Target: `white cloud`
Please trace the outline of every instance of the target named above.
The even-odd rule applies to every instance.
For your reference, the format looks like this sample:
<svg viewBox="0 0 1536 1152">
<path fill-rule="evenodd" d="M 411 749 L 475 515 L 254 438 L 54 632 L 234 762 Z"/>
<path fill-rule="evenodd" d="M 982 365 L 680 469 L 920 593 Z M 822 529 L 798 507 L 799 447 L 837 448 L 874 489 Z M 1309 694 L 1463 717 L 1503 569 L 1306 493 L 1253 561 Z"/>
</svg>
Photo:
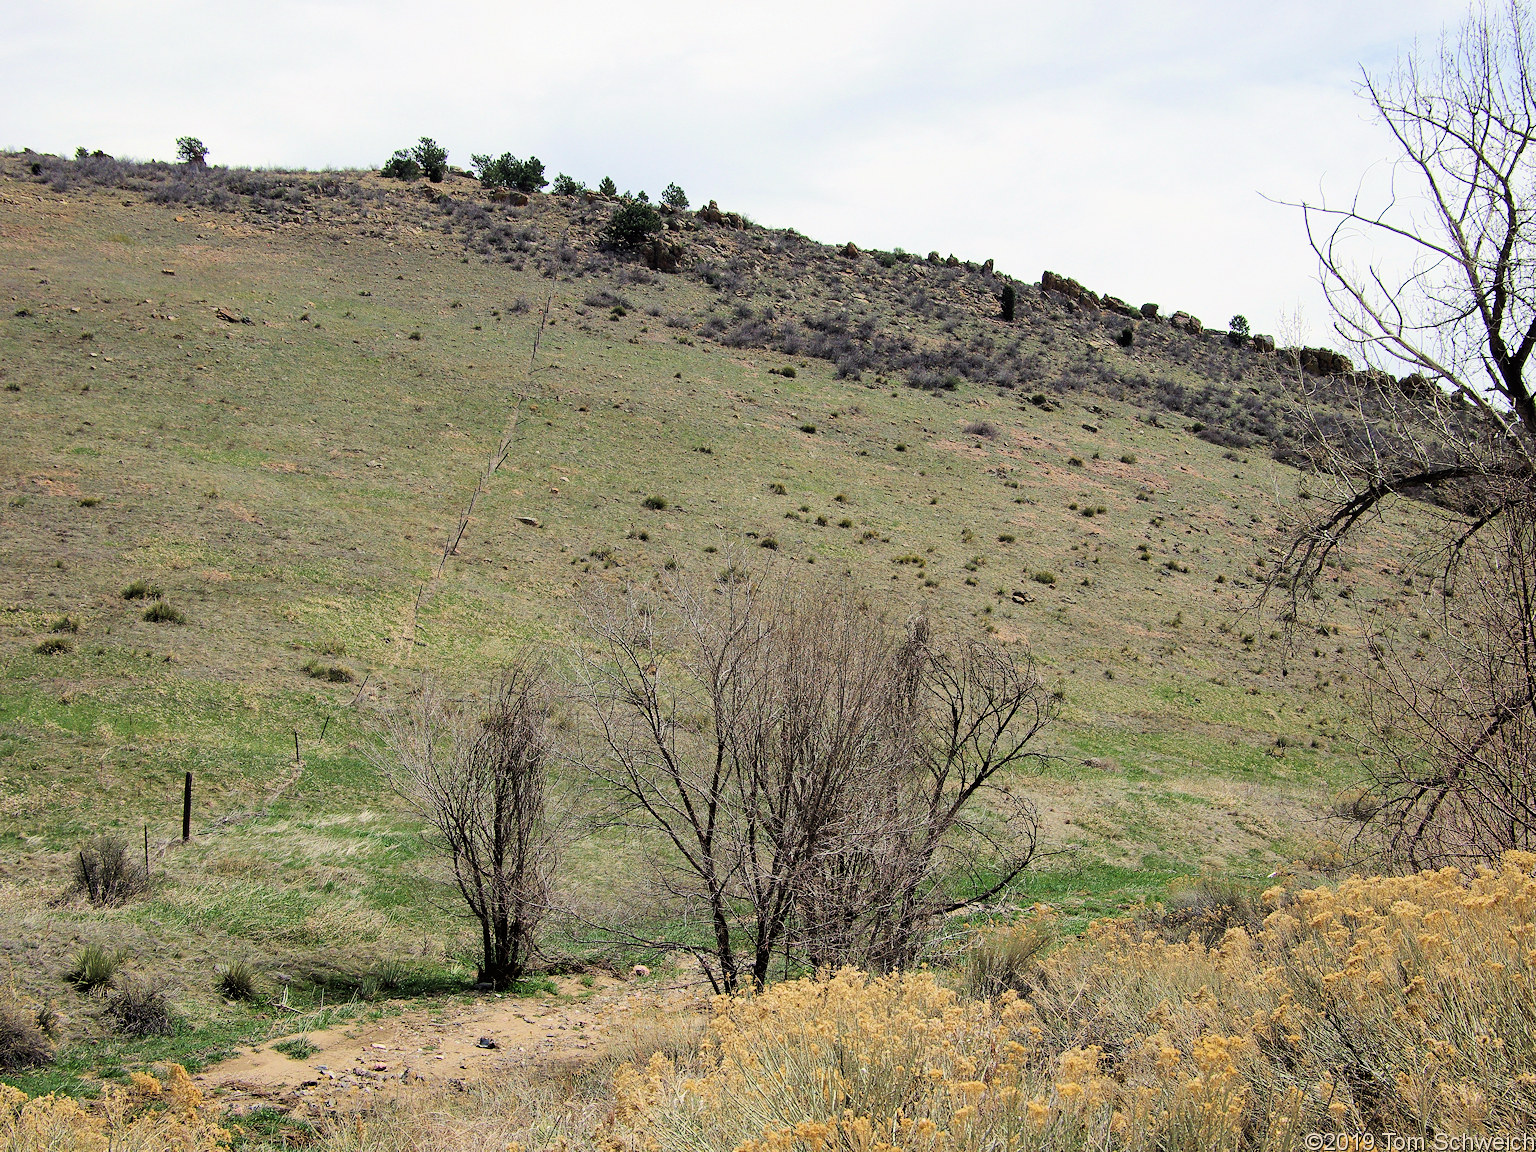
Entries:
<svg viewBox="0 0 1536 1152">
<path fill-rule="evenodd" d="M 1342 190 L 1388 151 L 1351 89 L 1360 63 L 1382 68 L 1416 36 L 1431 39 L 1464 8 L 1451 0 L 1309 2 L 1243 7 L 1217 3 L 773 3 L 297 3 L 238 5 L 159 0 L 130 5 L 78 0 L 11 11 L 0 57 L 4 144 L 68 152 L 78 143 L 133 156 L 168 156 L 184 132 L 206 139 L 216 162 L 314 166 L 373 165 L 423 132 L 436 136 L 462 162 L 471 151 L 536 152 L 554 170 L 654 191 L 674 178 L 692 193 L 825 240 L 986 258 L 1028 280 L 1048 266 L 1106 292 L 1191 310 L 1213 325 L 1242 310 L 1263 331 L 1301 303 L 1317 339 L 1327 332 L 1298 215 L 1261 198 L 1309 195 L 1323 177 Z"/>
</svg>

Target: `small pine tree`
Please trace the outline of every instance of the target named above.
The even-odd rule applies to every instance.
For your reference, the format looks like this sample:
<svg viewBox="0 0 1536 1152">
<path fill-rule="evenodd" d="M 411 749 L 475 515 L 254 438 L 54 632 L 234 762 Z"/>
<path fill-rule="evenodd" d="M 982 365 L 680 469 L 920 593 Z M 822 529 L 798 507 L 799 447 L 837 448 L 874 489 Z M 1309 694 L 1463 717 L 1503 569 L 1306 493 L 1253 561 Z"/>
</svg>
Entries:
<svg viewBox="0 0 1536 1152">
<path fill-rule="evenodd" d="M 511 168 L 508 173 L 511 182 L 511 186 L 524 193 L 536 193 L 550 183 L 544 176 L 544 164 L 536 156 L 530 156 L 527 160 L 514 162 L 515 167 Z"/>
<path fill-rule="evenodd" d="M 645 203 L 634 200 L 620 205 L 613 213 L 603 232 L 603 238 L 612 245 L 623 248 L 639 248 L 662 230 L 662 220 L 656 209 Z"/>
<path fill-rule="evenodd" d="M 606 197 L 613 197 L 617 195 L 617 187 L 613 180 L 609 177 L 605 176 L 598 186 L 599 193 Z"/>
<path fill-rule="evenodd" d="M 1250 332 L 1249 320 L 1241 313 L 1233 316 L 1229 322 L 1229 331 L 1232 335 L 1245 338 L 1249 336 Z"/>
<path fill-rule="evenodd" d="M 421 176 L 421 168 L 408 149 L 401 149 L 396 151 L 380 170 L 381 176 L 406 181 L 413 181 Z"/>
<path fill-rule="evenodd" d="M 1015 319 L 1016 301 L 1016 290 L 1013 284 L 1009 283 L 1004 286 L 1001 295 L 1001 308 L 1002 318 L 1004 322 L 1012 323 Z"/>
<path fill-rule="evenodd" d="M 429 180 L 435 183 L 442 182 L 446 175 L 448 152 L 432 139 L 424 136 L 411 151 L 411 155 Z"/>
<path fill-rule="evenodd" d="M 661 195 L 661 202 L 670 207 L 677 210 L 686 210 L 689 206 L 689 200 L 685 192 L 680 186 L 674 182 L 668 184 Z"/>
<path fill-rule="evenodd" d="M 583 183 L 564 173 L 560 173 L 553 182 L 552 189 L 553 194 L 561 196 L 569 196 L 580 195 L 586 191 L 586 187 Z"/>
<path fill-rule="evenodd" d="M 504 172 L 506 164 L 512 160 L 510 153 L 505 153 L 499 158 L 493 158 L 487 154 L 471 154 L 471 167 L 484 187 L 492 188 L 505 186 Z"/>
<path fill-rule="evenodd" d="M 192 136 L 184 136 L 177 139 L 177 155 L 179 160 L 190 167 L 201 168 L 206 166 L 206 159 L 209 149 L 200 139 Z"/>
</svg>

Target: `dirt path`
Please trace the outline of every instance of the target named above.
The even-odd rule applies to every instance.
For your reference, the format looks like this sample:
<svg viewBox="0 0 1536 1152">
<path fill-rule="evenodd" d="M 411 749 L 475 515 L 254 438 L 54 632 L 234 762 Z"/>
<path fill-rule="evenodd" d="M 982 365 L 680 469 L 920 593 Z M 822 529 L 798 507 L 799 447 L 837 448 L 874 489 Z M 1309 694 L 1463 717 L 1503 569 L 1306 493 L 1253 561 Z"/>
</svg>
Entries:
<svg viewBox="0 0 1536 1152">
<path fill-rule="evenodd" d="M 299 1035 L 275 1037 L 209 1068 L 195 1078 L 236 1114 L 264 1104 L 305 1116 L 362 1109 L 402 1083 L 450 1088 L 533 1064 L 589 1062 L 617 1046 L 632 1044 L 652 1020 L 707 1011 L 708 989 L 649 982 L 638 984 L 603 977 L 588 990 L 573 977 L 556 979 L 560 997 L 485 996 L 468 1003 L 422 1006 L 414 1003 L 393 1015 L 358 1020 L 303 1034 L 315 1051 L 300 1061 L 276 1048 Z"/>
</svg>

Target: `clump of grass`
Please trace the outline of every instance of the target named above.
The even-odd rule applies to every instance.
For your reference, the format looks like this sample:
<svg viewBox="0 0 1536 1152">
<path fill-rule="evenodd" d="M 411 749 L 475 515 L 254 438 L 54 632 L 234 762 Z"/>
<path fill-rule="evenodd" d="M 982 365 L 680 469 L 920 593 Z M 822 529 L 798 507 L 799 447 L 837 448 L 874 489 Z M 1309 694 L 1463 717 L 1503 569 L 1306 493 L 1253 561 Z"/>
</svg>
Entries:
<svg viewBox="0 0 1536 1152">
<path fill-rule="evenodd" d="M 355 675 L 346 667 L 336 664 L 327 664 L 315 658 L 311 659 L 301 666 L 301 671 L 311 678 L 332 683 L 350 683 L 355 682 Z"/>
<path fill-rule="evenodd" d="M 253 966 L 243 959 L 235 959 L 218 975 L 217 986 L 222 995 L 232 1000 L 245 1001 L 255 1000 L 257 994 L 257 974 Z"/>
<path fill-rule="evenodd" d="M 322 655 L 337 657 L 346 655 L 346 646 L 343 641 L 335 639 L 323 641 L 316 649 Z"/>
<path fill-rule="evenodd" d="M 815 434 L 818 430 L 816 425 L 813 423 L 804 423 L 799 426 L 800 431 L 807 434 Z"/>
<path fill-rule="evenodd" d="M 999 429 L 988 421 L 973 421 L 966 424 L 963 429 L 964 434 L 990 439 L 995 438 L 999 435 Z"/>
<path fill-rule="evenodd" d="M 123 1035 L 135 1037 L 167 1036 L 175 1033 L 175 1020 L 165 988 L 160 982 L 145 978 L 131 977 L 124 980 L 122 985 L 108 1001 L 104 1014 Z"/>
<path fill-rule="evenodd" d="M 1081 468 L 1085 467 L 1085 462 L 1080 457 L 1074 456 L 1070 456 L 1068 462 L 1068 466 L 1072 467 Z"/>
<path fill-rule="evenodd" d="M 776 550 L 780 547 L 775 537 L 771 535 L 766 535 L 759 542 L 759 546 L 765 549 L 772 550 Z"/>
<path fill-rule="evenodd" d="M 648 495 L 642 502 L 642 507 L 651 510 L 665 510 L 668 506 L 668 501 L 664 497 L 656 495 Z"/>
<path fill-rule="evenodd" d="M 404 962 L 395 958 L 386 958 L 375 965 L 372 974 L 380 990 L 386 992 L 396 992 L 402 989 L 412 976 L 411 968 Z"/>
<path fill-rule="evenodd" d="M 306 1035 L 300 1035 L 271 1044 L 272 1050 L 279 1052 L 297 1061 L 305 1061 L 315 1054 L 318 1050 Z"/>
<path fill-rule="evenodd" d="M 72 966 L 65 974 L 65 980 L 81 992 L 89 992 L 99 988 L 109 986 L 113 981 L 121 959 L 117 954 L 109 952 L 100 944 L 92 943 L 83 946 L 77 955 Z"/>
<path fill-rule="evenodd" d="M 33 649 L 36 654 L 45 655 L 65 654 L 73 651 L 74 645 L 71 640 L 61 637 L 49 637 L 36 644 Z"/>
<path fill-rule="evenodd" d="M 53 1054 L 52 1047 L 35 1014 L 30 1014 L 13 1004 L 0 1004 L 0 1071 L 14 1071 L 41 1066 L 50 1062 Z"/>
<path fill-rule="evenodd" d="M 1034 581 L 1043 585 L 1053 585 L 1057 580 L 1055 574 L 1046 570 L 1033 572 L 1032 578 Z"/>
<path fill-rule="evenodd" d="M 89 496 L 80 498 L 78 501 L 79 506 L 84 507 L 94 507 L 100 504 L 100 497 Z"/>
<path fill-rule="evenodd" d="M 1010 544 L 1016 542 L 1016 536 L 1011 533 L 1000 533 L 997 538 L 1000 543 Z"/>
<path fill-rule="evenodd" d="M 1124 464 L 1131 465 L 1137 463 L 1137 458 L 1135 454 L 1131 453 L 1126 453 L 1121 455 L 1120 462 Z"/>
<path fill-rule="evenodd" d="M 124 588 L 121 594 L 123 599 L 128 600 L 144 599 L 153 600 L 159 600 L 163 595 L 163 591 L 157 584 L 142 578 L 133 582 Z"/>
<path fill-rule="evenodd" d="M 187 624 L 187 617 L 179 610 L 162 600 L 158 600 L 143 612 L 142 618 L 146 621 L 152 623 L 168 623 L 178 625 Z"/>
<path fill-rule="evenodd" d="M 59 617 L 52 622 L 49 629 L 50 633 L 61 633 L 78 634 L 80 627 L 80 622 L 78 618 L 67 614 Z"/>
<path fill-rule="evenodd" d="M 1037 967 L 1036 961 L 1055 939 L 1054 926 L 1048 918 L 1037 916 L 1010 924 L 990 927 L 981 931 L 966 953 L 960 975 L 962 989 L 971 997 L 984 999 L 998 996 L 1008 991 L 1024 994 Z"/>
<path fill-rule="evenodd" d="M 769 491 L 777 495 L 787 495 L 787 487 L 781 482 L 777 481 L 769 484 Z"/>
</svg>

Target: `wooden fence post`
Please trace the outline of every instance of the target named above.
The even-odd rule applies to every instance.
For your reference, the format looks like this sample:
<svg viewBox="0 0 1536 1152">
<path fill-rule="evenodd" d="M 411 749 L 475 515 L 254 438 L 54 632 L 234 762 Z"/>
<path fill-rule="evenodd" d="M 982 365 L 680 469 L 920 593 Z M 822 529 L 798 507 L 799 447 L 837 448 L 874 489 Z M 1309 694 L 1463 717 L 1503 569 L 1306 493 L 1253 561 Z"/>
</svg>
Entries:
<svg viewBox="0 0 1536 1152">
<path fill-rule="evenodd" d="M 187 771 L 185 775 L 183 801 L 182 837 L 185 844 L 190 838 L 193 777 L 192 771 Z"/>
</svg>

